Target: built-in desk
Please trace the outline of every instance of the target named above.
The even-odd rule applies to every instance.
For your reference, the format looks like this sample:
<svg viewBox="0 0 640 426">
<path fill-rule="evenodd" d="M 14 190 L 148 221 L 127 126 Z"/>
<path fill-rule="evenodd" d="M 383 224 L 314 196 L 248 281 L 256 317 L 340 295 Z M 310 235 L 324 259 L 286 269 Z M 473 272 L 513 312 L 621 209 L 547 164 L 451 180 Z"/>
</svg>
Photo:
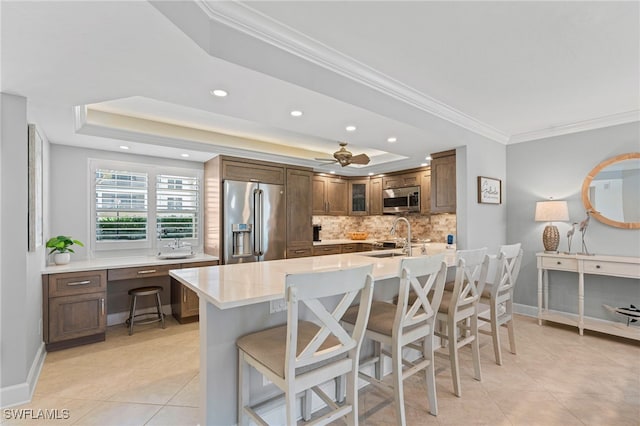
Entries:
<svg viewBox="0 0 640 426">
<path fill-rule="evenodd" d="M 633 326 L 627 326 L 626 324 L 584 317 L 584 278 L 585 274 L 603 275 L 607 276 L 640 279 L 640 258 L 636 257 L 571 255 L 561 254 L 537 253 L 538 281 L 538 321 L 539 325 L 545 320 L 577 326 L 580 334 L 586 329 L 633 339 L 640 340 L 640 328 Z M 550 311 L 548 302 L 549 294 L 549 283 L 548 274 L 550 270 L 573 272 L 578 273 L 578 315 Z"/>
<path fill-rule="evenodd" d="M 216 265 L 219 258 L 203 254 L 199 254 L 189 258 L 177 259 L 160 259 L 150 256 L 96 259 L 72 262 L 66 265 L 49 265 L 42 271 L 43 293 L 43 338 L 49 351 L 105 340 L 109 303 L 115 305 L 113 312 L 125 311 L 128 303 L 127 292 L 129 288 L 147 285 L 161 285 L 167 288 L 165 299 L 170 301 L 172 314 L 182 323 L 198 320 L 198 297 L 193 291 L 174 280 L 170 281 L 169 271 L 174 269 L 193 268 Z"/>
</svg>

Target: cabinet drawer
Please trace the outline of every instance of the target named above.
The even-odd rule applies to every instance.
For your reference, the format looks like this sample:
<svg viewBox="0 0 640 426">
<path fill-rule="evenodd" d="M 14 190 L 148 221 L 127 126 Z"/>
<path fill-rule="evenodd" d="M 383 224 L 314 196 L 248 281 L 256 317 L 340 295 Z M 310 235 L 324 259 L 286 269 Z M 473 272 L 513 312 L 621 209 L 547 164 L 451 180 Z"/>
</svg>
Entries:
<svg viewBox="0 0 640 426">
<path fill-rule="evenodd" d="M 361 252 L 372 251 L 373 249 L 373 245 L 369 243 L 359 243 L 358 246 L 358 251 Z"/>
<path fill-rule="evenodd" d="M 313 249 L 313 255 L 315 256 L 322 255 L 339 254 L 341 253 L 341 249 L 340 245 L 326 245 L 322 246 L 314 246 Z"/>
<path fill-rule="evenodd" d="M 577 260 L 570 258 L 550 258 L 544 257 L 546 258 L 542 258 L 542 266 L 544 269 L 572 271 L 577 272 Z"/>
<path fill-rule="evenodd" d="M 640 278 L 640 265 L 636 264 L 600 261 L 594 260 L 584 260 L 584 273 L 591 274 L 599 274 L 613 276 L 636 278 Z"/>
<path fill-rule="evenodd" d="M 49 275 L 48 285 L 49 297 L 69 296 L 72 295 L 92 293 L 106 291 L 107 279 L 105 270 L 97 270 L 95 271 L 75 272 L 71 273 L 53 274 Z"/>
<path fill-rule="evenodd" d="M 198 262 L 194 262 L 180 264 L 182 269 L 191 268 L 195 268 L 212 266 L 216 266 L 220 263 L 217 261 L 202 261 Z"/>
<path fill-rule="evenodd" d="M 167 276 L 169 270 L 179 268 L 179 265 L 176 264 L 172 265 L 157 265 L 126 268 L 108 269 L 108 281 L 124 280 L 138 278 L 140 278 Z"/>
<path fill-rule="evenodd" d="M 312 248 L 308 247 L 306 248 L 293 248 L 287 249 L 287 258 L 293 258 L 308 257 L 312 256 Z"/>
<path fill-rule="evenodd" d="M 341 253 L 353 253 L 359 251 L 358 249 L 358 245 L 357 243 L 355 244 L 343 244 L 341 248 Z"/>
</svg>

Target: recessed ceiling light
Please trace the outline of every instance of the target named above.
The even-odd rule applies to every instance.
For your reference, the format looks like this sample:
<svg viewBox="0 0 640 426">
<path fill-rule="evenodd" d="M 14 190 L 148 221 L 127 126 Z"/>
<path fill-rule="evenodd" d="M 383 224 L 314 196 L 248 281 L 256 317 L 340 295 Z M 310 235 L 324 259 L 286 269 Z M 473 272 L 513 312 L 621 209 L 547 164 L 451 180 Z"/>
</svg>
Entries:
<svg viewBox="0 0 640 426">
<path fill-rule="evenodd" d="M 346 131 L 352 132 L 356 130 L 356 126 L 352 125 L 348 125 L 350 126 L 346 126 Z"/>
<path fill-rule="evenodd" d="M 333 171 L 330 171 L 331 174 L 335 174 L 337 172 Z"/>
<path fill-rule="evenodd" d="M 431 161 L 432 160 L 431 156 L 427 156 L 426 158 L 425 156 L 425 160 Z"/>
<path fill-rule="evenodd" d="M 369 172 L 368 175 L 371 176 L 375 174 L 373 172 Z"/>
<path fill-rule="evenodd" d="M 389 137 L 387 140 L 387 142 L 391 143 L 395 143 L 397 140 L 397 138 L 395 137 Z"/>
<path fill-rule="evenodd" d="M 121 144 L 120 149 L 127 150 L 129 149 L 129 147 L 124 145 L 122 145 Z"/>
<path fill-rule="evenodd" d="M 428 164 L 429 163 L 421 163 L 421 167 L 426 167 Z"/>
<path fill-rule="evenodd" d="M 210 91 L 211 94 L 218 97 L 226 97 L 228 94 L 228 92 L 224 90 L 220 89 L 215 89 Z"/>
<path fill-rule="evenodd" d="M 290 115 L 294 117 L 299 117 L 303 115 L 303 112 L 298 110 L 294 110 L 290 112 Z"/>
<path fill-rule="evenodd" d="M 182 153 L 181 156 L 182 157 L 186 158 L 190 156 L 189 155 L 188 153 Z"/>
</svg>

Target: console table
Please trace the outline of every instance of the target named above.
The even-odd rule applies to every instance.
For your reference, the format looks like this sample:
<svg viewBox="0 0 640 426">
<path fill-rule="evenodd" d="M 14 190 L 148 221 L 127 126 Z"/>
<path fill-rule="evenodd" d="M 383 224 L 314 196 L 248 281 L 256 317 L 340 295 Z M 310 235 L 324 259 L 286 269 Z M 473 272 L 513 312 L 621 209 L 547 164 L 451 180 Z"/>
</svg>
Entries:
<svg viewBox="0 0 640 426">
<path fill-rule="evenodd" d="M 581 336 L 584 329 L 591 330 L 632 339 L 640 340 L 640 326 L 627 326 L 626 323 L 601 320 L 584 316 L 584 278 L 585 274 L 603 275 L 607 276 L 640 279 L 640 258 L 636 257 L 603 256 L 601 255 L 591 256 L 575 254 L 563 254 L 537 253 L 538 283 L 538 321 L 539 325 L 545 320 L 577 326 Z M 574 315 L 549 311 L 548 307 L 549 287 L 548 270 L 574 272 L 578 274 L 578 316 Z"/>
</svg>

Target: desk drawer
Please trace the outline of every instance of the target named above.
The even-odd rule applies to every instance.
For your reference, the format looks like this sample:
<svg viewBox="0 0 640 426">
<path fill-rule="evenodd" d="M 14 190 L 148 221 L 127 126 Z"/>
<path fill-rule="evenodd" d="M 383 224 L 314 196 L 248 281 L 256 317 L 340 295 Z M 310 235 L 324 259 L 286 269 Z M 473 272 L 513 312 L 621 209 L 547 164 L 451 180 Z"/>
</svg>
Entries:
<svg viewBox="0 0 640 426">
<path fill-rule="evenodd" d="M 341 246 L 339 245 L 325 245 L 321 246 L 314 246 L 313 249 L 313 254 L 314 256 L 323 255 L 340 254 L 341 252 Z"/>
<path fill-rule="evenodd" d="M 640 278 L 640 265 L 636 264 L 590 260 L 584 260 L 584 273 L 589 274 L 596 274 L 614 276 L 636 278 Z"/>
<path fill-rule="evenodd" d="M 577 260 L 573 258 L 561 258 L 555 257 L 551 258 L 544 257 L 542 260 L 542 267 L 543 269 L 572 271 L 577 272 Z"/>
<path fill-rule="evenodd" d="M 183 269 L 190 268 L 196 268 L 214 266 L 216 266 L 220 263 L 217 261 L 198 261 L 200 262 L 195 262 L 183 263 L 179 266 Z M 171 269 L 177 269 L 177 267 L 173 268 Z"/>
<path fill-rule="evenodd" d="M 158 265 L 126 268 L 108 269 L 108 281 L 125 280 L 129 279 L 155 277 L 168 276 L 168 271 L 172 269 L 179 269 L 181 265 L 177 264 L 171 265 Z"/>
<path fill-rule="evenodd" d="M 105 270 L 97 270 L 95 271 L 89 271 L 54 274 L 49 275 L 48 284 L 49 297 L 69 296 L 74 295 L 106 291 L 107 279 Z"/>
</svg>

